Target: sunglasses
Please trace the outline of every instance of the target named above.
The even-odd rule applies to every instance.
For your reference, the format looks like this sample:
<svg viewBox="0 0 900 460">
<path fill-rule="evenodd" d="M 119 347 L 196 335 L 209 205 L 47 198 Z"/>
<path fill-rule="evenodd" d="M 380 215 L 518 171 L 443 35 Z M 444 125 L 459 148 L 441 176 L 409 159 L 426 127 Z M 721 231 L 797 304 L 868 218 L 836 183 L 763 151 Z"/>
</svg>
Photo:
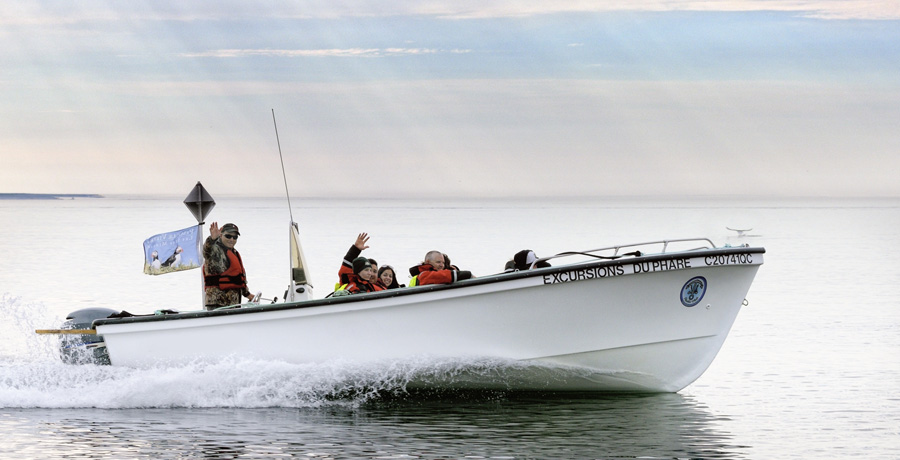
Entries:
<svg viewBox="0 0 900 460">
<path fill-rule="evenodd" d="M 238 238 L 238 235 L 230 234 L 222 234 L 223 238 L 225 238 L 235 240 Z"/>
</svg>

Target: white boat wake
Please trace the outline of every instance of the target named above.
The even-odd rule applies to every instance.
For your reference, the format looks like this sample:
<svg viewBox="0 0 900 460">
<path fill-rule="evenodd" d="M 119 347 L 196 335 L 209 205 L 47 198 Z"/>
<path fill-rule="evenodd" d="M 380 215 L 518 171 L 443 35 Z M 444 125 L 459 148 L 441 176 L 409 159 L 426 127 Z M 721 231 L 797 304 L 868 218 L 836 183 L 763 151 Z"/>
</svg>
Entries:
<svg viewBox="0 0 900 460">
<path fill-rule="evenodd" d="M 524 365 L 520 362 L 491 359 L 459 360 L 438 360 L 424 359 L 361 364 L 345 362 L 307 364 L 239 359 L 226 359 L 216 362 L 200 362 L 168 367 L 135 368 L 97 365 L 67 365 L 51 358 L 37 361 L 21 360 L 0 362 L 0 408 L 200 408 L 237 407 L 241 408 L 355 406 L 376 400 L 423 396 L 430 399 L 471 389 L 485 390 L 484 382 L 493 382 L 494 391 L 504 391 L 508 384 L 515 384 L 517 372 L 526 374 L 523 380 L 532 381 L 537 372 L 548 379 L 591 378 L 591 373 L 575 368 Z"/>
</svg>

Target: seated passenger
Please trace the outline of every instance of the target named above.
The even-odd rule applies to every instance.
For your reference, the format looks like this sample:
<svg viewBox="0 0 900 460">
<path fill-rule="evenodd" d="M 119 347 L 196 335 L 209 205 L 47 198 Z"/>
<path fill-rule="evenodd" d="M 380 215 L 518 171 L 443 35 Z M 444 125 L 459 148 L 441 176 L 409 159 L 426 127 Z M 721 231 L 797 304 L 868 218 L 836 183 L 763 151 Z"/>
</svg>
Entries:
<svg viewBox="0 0 900 460">
<path fill-rule="evenodd" d="M 343 290 L 352 294 L 381 291 L 386 289 L 378 279 L 376 282 L 376 275 L 368 261 L 365 257 L 356 257 L 352 263 L 352 274 L 344 274 L 347 281 L 339 290 Z"/>
<path fill-rule="evenodd" d="M 532 250 L 522 250 L 515 254 L 513 259 L 507 262 L 504 269 L 504 272 L 520 271 L 528 270 L 534 268 L 545 268 L 551 266 L 547 261 L 539 261 L 535 264 L 538 258 Z"/>
<path fill-rule="evenodd" d="M 444 260 L 444 268 L 452 270 L 455 270 L 460 271 L 459 267 L 452 265 L 449 257 L 445 252 L 443 255 L 442 253 Z"/>
<path fill-rule="evenodd" d="M 376 272 L 372 268 L 368 259 L 359 256 L 361 252 L 370 247 L 366 244 L 369 239 L 368 233 L 360 233 L 355 242 L 349 249 L 345 256 L 339 269 L 339 281 L 335 286 L 335 292 L 345 290 L 351 293 L 364 292 L 369 292 L 386 289 L 377 279 Z"/>
<path fill-rule="evenodd" d="M 366 244 L 369 239 L 368 233 L 360 233 L 355 242 L 349 249 L 344 258 L 338 274 L 339 278 L 335 288 L 337 290 L 341 285 L 348 284 L 349 281 L 347 276 L 353 274 L 353 260 L 360 256 L 361 252 L 369 247 Z"/>
<path fill-rule="evenodd" d="M 445 262 L 444 255 L 439 251 L 431 251 L 426 254 L 423 264 L 410 268 L 410 273 L 414 278 L 410 285 L 448 284 L 454 282 L 473 278 L 472 273 L 468 271 L 445 269 Z"/>
<path fill-rule="evenodd" d="M 378 271 L 378 276 L 379 280 L 386 289 L 394 289 L 405 286 L 399 284 L 395 275 L 394 270 L 390 265 L 386 265 L 381 267 Z"/>
</svg>

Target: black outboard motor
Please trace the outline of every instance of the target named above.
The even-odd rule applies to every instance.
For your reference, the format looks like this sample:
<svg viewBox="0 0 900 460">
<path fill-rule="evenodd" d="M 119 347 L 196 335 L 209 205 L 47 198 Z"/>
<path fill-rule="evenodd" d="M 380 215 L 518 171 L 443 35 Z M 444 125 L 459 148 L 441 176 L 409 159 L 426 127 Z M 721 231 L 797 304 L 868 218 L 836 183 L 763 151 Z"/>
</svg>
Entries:
<svg viewBox="0 0 900 460">
<path fill-rule="evenodd" d="M 94 334 L 61 334 L 59 346 L 62 362 L 69 364 L 110 364 L 110 359 L 102 336 Z M 88 308 L 75 311 L 66 316 L 66 321 L 62 324 L 61 329 L 92 329 L 92 324 L 95 319 L 107 318 L 111 315 L 120 313 L 114 310 L 105 308 Z"/>
</svg>

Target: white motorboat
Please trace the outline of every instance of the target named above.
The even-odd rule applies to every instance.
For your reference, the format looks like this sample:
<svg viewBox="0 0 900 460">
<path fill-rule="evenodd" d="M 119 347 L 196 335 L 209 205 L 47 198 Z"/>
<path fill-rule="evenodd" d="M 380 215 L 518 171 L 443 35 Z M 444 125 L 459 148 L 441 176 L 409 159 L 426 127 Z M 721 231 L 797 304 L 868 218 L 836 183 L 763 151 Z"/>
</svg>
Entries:
<svg viewBox="0 0 900 460">
<path fill-rule="evenodd" d="M 450 388 L 573 391 L 677 392 L 698 378 L 714 360 L 740 310 L 766 250 L 760 247 L 717 247 L 708 239 L 672 240 L 565 253 L 539 260 L 552 262 L 550 267 L 485 276 L 446 285 L 432 285 L 313 300 L 295 227 L 291 227 L 292 273 L 289 302 L 228 307 L 217 310 L 111 318 L 105 314 L 95 319 L 83 337 L 101 337 L 89 347 L 105 347 L 112 365 L 145 367 L 208 360 L 239 358 L 305 363 L 339 362 L 374 364 L 426 359 L 502 363 L 490 372 L 460 372 L 442 382 L 414 381 L 409 385 L 437 385 Z"/>
</svg>

